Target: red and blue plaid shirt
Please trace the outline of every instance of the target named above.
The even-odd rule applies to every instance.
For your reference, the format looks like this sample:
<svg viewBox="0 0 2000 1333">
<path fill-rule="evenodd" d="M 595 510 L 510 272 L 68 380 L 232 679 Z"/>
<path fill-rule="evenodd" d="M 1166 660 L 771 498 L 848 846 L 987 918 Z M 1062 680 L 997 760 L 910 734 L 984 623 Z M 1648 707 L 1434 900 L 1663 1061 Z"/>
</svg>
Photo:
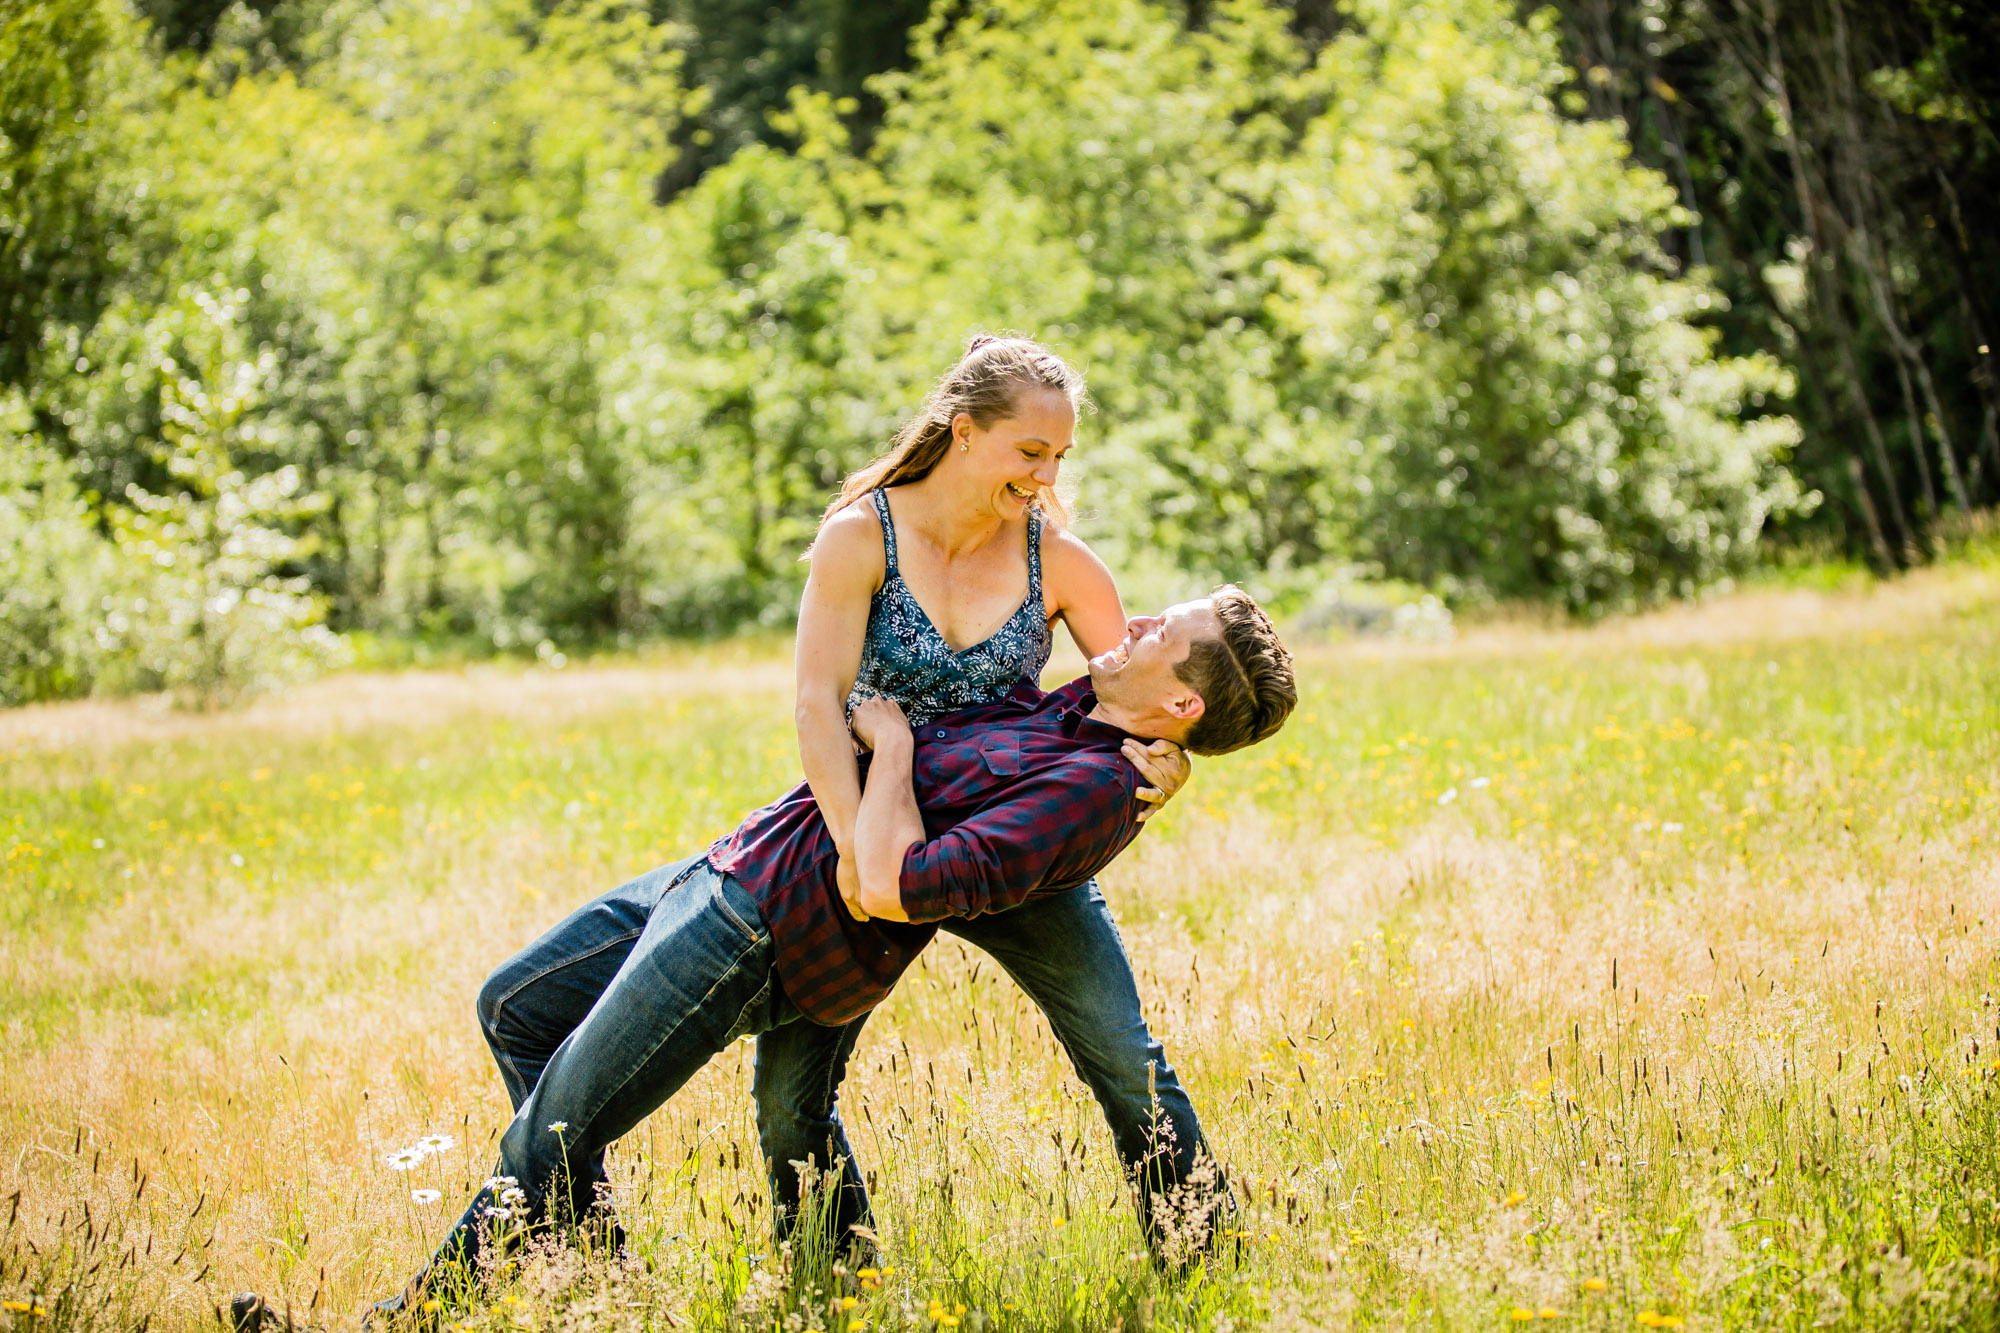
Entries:
<svg viewBox="0 0 2000 1333">
<path fill-rule="evenodd" d="M 1129 733 L 1086 716 L 1097 703 L 1086 676 L 1046 695 L 1025 683 L 1003 699 L 935 719 L 914 733 L 913 788 L 930 839 L 907 852 L 901 878 L 902 901 L 911 923 L 854 920 L 838 895 L 835 845 L 805 783 L 753 814 L 708 850 L 711 866 L 738 879 L 757 900 L 774 935 L 779 984 L 807 1018 L 825 1025 L 841 1025 L 877 1006 L 936 932 L 936 922 L 947 917 L 973 917 L 1017 906 L 1033 894 L 1063 891 L 1088 881 L 1129 844 L 1139 831 L 1138 772 L 1119 750 Z"/>
</svg>

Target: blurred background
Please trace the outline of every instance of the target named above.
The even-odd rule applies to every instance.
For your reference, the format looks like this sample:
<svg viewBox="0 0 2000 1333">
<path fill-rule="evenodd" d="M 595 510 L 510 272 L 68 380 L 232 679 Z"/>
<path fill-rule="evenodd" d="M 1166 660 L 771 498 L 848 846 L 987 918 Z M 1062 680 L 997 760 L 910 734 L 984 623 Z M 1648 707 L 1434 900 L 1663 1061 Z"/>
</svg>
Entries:
<svg viewBox="0 0 2000 1333">
<path fill-rule="evenodd" d="M 1138 605 L 1216 578 L 1240 579 L 1309 624 L 1427 595 L 1452 608 L 1537 603 L 1585 617 L 1701 594 L 1759 567 L 1898 570 L 1977 536 L 2000 493 L 1995 293 L 2000 291 L 2000 10 L 1956 0 L 1443 0 L 1408 2 L 753 0 L 5 0 L 0 65 L 0 704 L 144 688 L 219 700 L 341 662 L 577 651 L 789 623 L 816 518 L 842 474 L 879 450 L 975 330 L 1038 336 L 1086 370 L 1096 402 L 1069 469 L 1080 523 Z"/>
</svg>

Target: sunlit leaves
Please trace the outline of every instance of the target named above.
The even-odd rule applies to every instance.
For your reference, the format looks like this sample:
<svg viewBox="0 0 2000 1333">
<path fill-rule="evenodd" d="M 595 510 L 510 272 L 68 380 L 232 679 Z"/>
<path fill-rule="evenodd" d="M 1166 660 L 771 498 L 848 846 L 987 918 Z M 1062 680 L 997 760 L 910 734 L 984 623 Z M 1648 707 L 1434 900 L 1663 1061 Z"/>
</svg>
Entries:
<svg viewBox="0 0 2000 1333">
<path fill-rule="evenodd" d="M 1548 33 L 1499 0 L 1354 7 L 1348 28 L 1314 54 L 1274 8 L 1244 0 L 1212 6 L 1200 28 L 1145 0 L 999 0 L 972 13 L 945 6 L 914 34 L 913 66 L 879 80 L 880 130 L 858 142 L 841 100 L 796 89 L 770 128 L 782 146 L 750 145 L 660 206 L 654 188 L 692 99 L 679 85 L 677 33 L 623 0 L 348 3 L 285 10 L 304 36 L 232 15 L 203 63 L 157 60 L 135 25 L 107 10 L 64 95 L 87 101 L 90 206 L 118 227 L 61 242 L 89 259 L 97 284 L 76 309 L 41 306 L 46 344 L 24 402 L 110 533 L 135 512 L 133 496 L 193 497 L 174 469 L 176 323 L 201 293 L 225 295 L 255 390 L 230 425 L 230 471 L 299 477 L 284 567 L 343 630 L 451 636 L 499 648 L 786 620 L 796 602 L 801 552 L 837 479 L 880 448 L 973 331 L 1006 329 L 1044 338 L 1087 371 L 1098 406 L 1070 463 L 1083 530 L 1135 591 L 1220 576 L 1250 579 L 1284 605 L 1360 569 L 1461 597 L 1549 597 L 1588 612 L 1697 591 L 1743 565 L 1766 516 L 1802 499 L 1781 465 L 1795 428 L 1763 412 L 1789 391 L 1774 364 L 1719 358 L 1702 326 L 1719 298 L 1670 264 L 1657 242 L 1676 205 L 1659 175 L 1630 167 L 1614 126 L 1564 121 L 1548 101 L 1564 74 Z M 16 82 L 62 93 L 55 65 L 13 49 Z"/>
</svg>

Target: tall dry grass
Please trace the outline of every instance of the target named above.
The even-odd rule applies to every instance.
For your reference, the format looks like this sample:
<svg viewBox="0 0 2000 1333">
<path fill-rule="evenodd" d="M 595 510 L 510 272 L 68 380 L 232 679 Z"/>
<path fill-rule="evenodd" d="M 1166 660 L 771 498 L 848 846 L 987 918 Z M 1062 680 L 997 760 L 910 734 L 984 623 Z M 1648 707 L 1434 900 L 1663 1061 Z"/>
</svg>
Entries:
<svg viewBox="0 0 2000 1333">
<path fill-rule="evenodd" d="M 1097 1113 L 1030 1005 L 973 950 L 942 943 L 869 1023 L 843 1101 L 875 1185 L 887 1266 L 845 1297 L 791 1273 L 771 1247 L 742 1047 L 724 1055 L 615 1154 L 632 1259 L 544 1252 L 445 1319 L 474 1327 L 1037 1328 L 1470 1325 L 1994 1327 L 2000 1106 L 1999 858 L 2000 578 L 1965 570 L 1799 609 L 1763 596 L 1585 633 L 1485 628 L 1449 649 L 1314 649 L 1296 722 L 1265 749 L 1211 763 L 1106 878 L 1150 1011 L 1237 1188 L 1234 1253 L 1187 1282 L 1162 1279 L 1148 1264 Z M 483 972 L 579 900 L 710 837 L 791 779 L 783 666 L 702 671 L 682 663 L 654 672 L 337 681 L 250 715 L 165 720 L 125 704 L 8 718 L 0 755 L 0 1052 L 1 1193 L 18 1196 L 0 1254 L 0 1291 L 21 1327 L 197 1327 L 234 1288 L 259 1288 L 303 1323 L 340 1327 L 412 1269 L 486 1169 L 507 1108 L 470 1014 Z M 430 1133 L 453 1143 L 403 1172 L 388 1157 Z"/>
</svg>

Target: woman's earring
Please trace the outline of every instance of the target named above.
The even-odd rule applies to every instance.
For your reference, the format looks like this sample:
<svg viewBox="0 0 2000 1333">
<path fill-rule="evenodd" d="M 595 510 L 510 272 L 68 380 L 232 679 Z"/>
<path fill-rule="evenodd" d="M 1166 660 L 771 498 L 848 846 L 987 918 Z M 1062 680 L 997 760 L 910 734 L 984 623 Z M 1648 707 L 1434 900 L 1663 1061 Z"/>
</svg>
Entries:
<svg viewBox="0 0 2000 1333">
<path fill-rule="evenodd" d="M 969 451 L 967 443 L 960 441 L 959 448 L 961 452 Z"/>
</svg>

